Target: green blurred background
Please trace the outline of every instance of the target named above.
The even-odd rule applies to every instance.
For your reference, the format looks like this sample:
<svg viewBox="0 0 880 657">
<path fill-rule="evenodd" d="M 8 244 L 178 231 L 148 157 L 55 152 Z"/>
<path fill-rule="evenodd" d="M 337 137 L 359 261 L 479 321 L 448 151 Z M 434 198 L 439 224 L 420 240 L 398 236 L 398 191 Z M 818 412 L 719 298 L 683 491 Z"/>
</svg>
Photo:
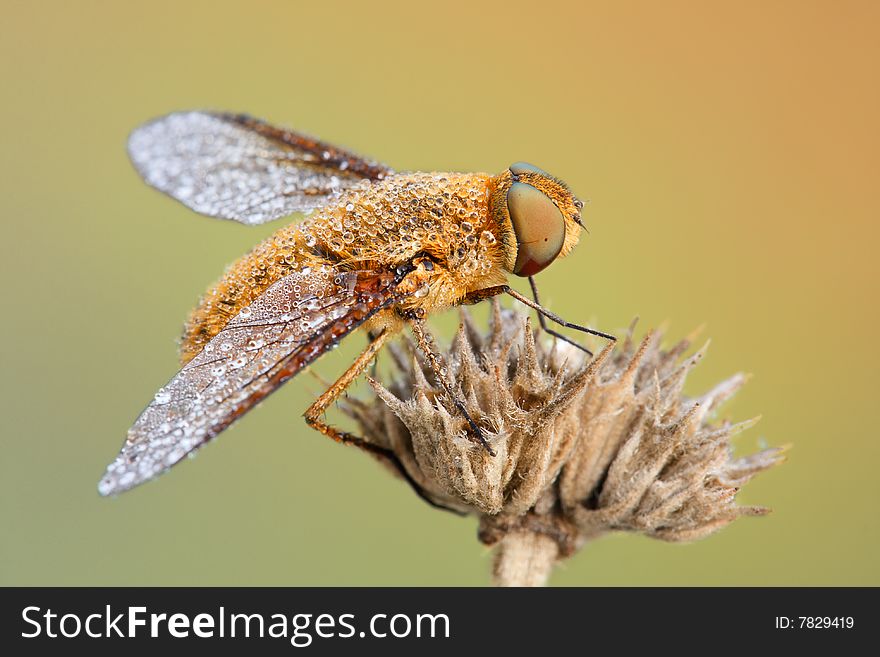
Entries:
<svg viewBox="0 0 880 657">
<path fill-rule="evenodd" d="M 486 585 L 491 554 L 475 540 L 475 522 L 431 510 L 362 454 L 333 444 L 305 428 L 299 416 L 320 387 L 312 377 L 295 380 L 196 459 L 157 481 L 116 499 L 99 499 L 94 486 L 137 414 L 176 369 L 176 341 L 183 319 L 207 284 L 275 226 L 254 229 L 200 217 L 147 188 L 129 167 L 124 148 L 127 132 L 146 119 L 177 109 L 214 108 L 244 111 L 336 141 L 402 169 L 499 171 L 515 160 L 529 160 L 564 178 L 586 200 L 590 234 L 572 256 L 541 275 L 544 298 L 556 312 L 618 331 L 639 314 L 642 330 L 668 320 L 674 338 L 705 322 L 713 346 L 689 385 L 694 393 L 740 369 L 755 375 L 725 413 L 736 420 L 763 414 L 762 423 L 737 439 L 741 454 L 768 444 L 794 443 L 788 463 L 747 485 L 739 500 L 774 507 L 770 517 L 742 520 L 703 542 L 680 547 L 625 534 L 596 541 L 552 577 L 555 585 L 841 585 L 880 584 L 877 399 L 878 239 L 880 4 L 872 2 L 606 3 L 221 3 L 4 2 L 0 35 L 2 83 L 0 169 L 3 289 L 0 487 L 0 584 L 91 584 Z M 335 378 L 362 343 L 356 339 L 316 366 L 323 378 Z M 447 338 L 455 325 L 454 313 L 436 324 Z"/>
</svg>

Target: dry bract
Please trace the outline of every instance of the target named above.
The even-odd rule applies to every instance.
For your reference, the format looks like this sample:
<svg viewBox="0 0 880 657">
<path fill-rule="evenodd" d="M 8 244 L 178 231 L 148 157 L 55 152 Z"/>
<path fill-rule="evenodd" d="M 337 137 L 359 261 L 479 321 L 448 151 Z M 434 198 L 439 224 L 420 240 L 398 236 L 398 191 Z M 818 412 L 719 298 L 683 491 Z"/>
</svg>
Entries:
<svg viewBox="0 0 880 657">
<path fill-rule="evenodd" d="M 585 541 L 611 530 L 635 531 L 670 542 L 700 539 L 741 516 L 767 513 L 763 507 L 737 506 L 734 495 L 749 478 L 781 461 L 781 448 L 767 449 L 746 458 L 733 458 L 729 439 L 755 422 L 712 422 L 713 414 L 746 380 L 737 374 L 696 399 L 683 396 L 684 379 L 706 350 L 685 358 L 689 340 L 663 350 L 658 333 L 648 334 L 638 346 L 628 337 L 618 349 L 606 348 L 588 363 L 581 352 L 561 342 L 538 340 L 524 315 L 494 305 L 488 333 L 482 335 L 466 312 L 450 350 L 443 355 L 468 411 L 486 433 L 495 457 L 469 438 L 465 422 L 410 342 L 392 349 L 397 372 L 383 385 L 371 380 L 375 396 L 366 401 L 349 399 L 342 408 L 360 424 L 365 439 L 393 450 L 412 479 L 438 505 L 480 516 L 479 540 L 496 548 L 495 581 L 499 584 L 543 584 L 555 562 L 574 553 Z"/>
</svg>

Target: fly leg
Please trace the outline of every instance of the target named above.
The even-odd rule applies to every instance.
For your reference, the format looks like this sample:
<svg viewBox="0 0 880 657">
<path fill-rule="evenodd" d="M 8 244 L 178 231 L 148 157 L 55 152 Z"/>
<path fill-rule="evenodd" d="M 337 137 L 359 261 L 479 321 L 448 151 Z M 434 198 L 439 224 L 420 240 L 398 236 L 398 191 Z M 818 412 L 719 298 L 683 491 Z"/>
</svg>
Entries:
<svg viewBox="0 0 880 657">
<path fill-rule="evenodd" d="M 592 352 L 573 341 L 548 328 L 545 322 L 545 318 L 565 328 L 569 328 L 600 337 L 613 342 L 618 341 L 615 336 L 567 321 L 539 304 L 536 285 L 530 276 L 531 287 L 536 300 L 531 300 L 512 289 L 507 285 L 494 286 L 469 293 L 462 302 L 466 304 L 474 304 L 488 298 L 502 294 L 508 294 L 519 301 L 537 312 L 541 328 L 547 332 L 576 346 L 592 356 Z"/>
<path fill-rule="evenodd" d="M 489 445 L 482 431 L 469 414 L 463 403 L 456 394 L 448 377 L 447 370 L 441 356 L 435 349 L 433 345 L 433 339 L 426 331 L 423 319 L 417 315 L 408 317 L 418 346 L 424 355 L 429 366 L 440 384 L 457 409 L 465 419 L 475 435 L 477 440 L 490 455 L 494 457 L 496 453 Z"/>
<path fill-rule="evenodd" d="M 543 331 L 573 346 L 586 353 L 588 357 L 593 358 L 593 352 L 579 343 L 548 327 L 545 317 L 541 312 L 537 313 L 540 326 Z M 540 305 L 538 289 L 535 280 L 533 276 L 529 276 L 528 278 L 532 292 L 532 296 L 536 304 Z"/>
<path fill-rule="evenodd" d="M 473 291 L 468 293 L 461 302 L 462 305 L 473 305 L 485 300 L 504 293 L 509 289 L 507 285 L 500 285 Z"/>
<path fill-rule="evenodd" d="M 323 434 L 338 442 L 354 445 L 370 451 L 385 450 L 347 432 L 340 431 L 322 421 L 322 417 L 326 411 L 344 392 L 351 384 L 367 367 L 391 336 L 389 331 L 382 331 L 379 335 L 375 336 L 364 351 L 360 354 L 348 369 L 305 411 L 304 416 L 307 423 Z"/>
<path fill-rule="evenodd" d="M 376 379 L 377 377 L 377 368 L 378 362 L 374 359 L 370 368 L 370 374 L 371 378 Z M 376 334 L 372 331 L 368 331 L 367 334 L 368 344 L 373 342 L 377 338 Z"/>
<path fill-rule="evenodd" d="M 407 482 L 420 498 L 432 506 L 457 513 L 459 512 L 439 504 L 432 500 L 420 485 L 407 471 L 398 457 L 392 450 L 376 445 L 348 432 L 338 430 L 324 422 L 323 416 L 326 411 L 344 392 L 351 384 L 368 366 L 371 361 L 392 335 L 390 331 L 384 330 L 371 340 L 367 347 L 354 362 L 303 414 L 307 424 L 324 435 L 342 444 L 355 446 L 373 454 L 390 463 Z"/>
</svg>

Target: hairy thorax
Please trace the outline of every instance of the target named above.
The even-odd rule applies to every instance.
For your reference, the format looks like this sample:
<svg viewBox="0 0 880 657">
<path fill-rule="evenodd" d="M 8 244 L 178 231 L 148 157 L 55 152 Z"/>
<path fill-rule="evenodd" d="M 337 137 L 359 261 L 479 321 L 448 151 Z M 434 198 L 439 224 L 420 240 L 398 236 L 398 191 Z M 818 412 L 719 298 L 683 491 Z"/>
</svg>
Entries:
<svg viewBox="0 0 880 657">
<path fill-rule="evenodd" d="M 504 283 L 512 236 L 494 220 L 489 205 L 495 179 L 485 174 L 439 173 L 394 174 L 379 182 L 362 182 L 301 222 L 283 227 L 229 267 L 222 279 L 205 294 L 187 322 L 181 345 L 181 361 L 188 362 L 235 316 L 275 282 L 293 272 L 325 267 L 340 271 L 365 270 L 391 270 L 416 259 L 420 264 L 401 285 L 401 291 L 410 294 L 398 309 L 434 311 L 460 303 L 469 292 Z M 395 308 L 375 318 L 370 326 L 396 329 L 398 325 Z"/>
</svg>

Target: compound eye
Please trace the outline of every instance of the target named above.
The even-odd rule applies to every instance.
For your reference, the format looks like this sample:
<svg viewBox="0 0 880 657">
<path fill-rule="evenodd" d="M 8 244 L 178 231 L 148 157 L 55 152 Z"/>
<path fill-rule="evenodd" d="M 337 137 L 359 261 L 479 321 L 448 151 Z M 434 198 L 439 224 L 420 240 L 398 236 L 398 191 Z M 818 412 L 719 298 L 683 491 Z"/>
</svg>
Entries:
<svg viewBox="0 0 880 657">
<path fill-rule="evenodd" d="M 534 275 L 549 265 L 558 255 L 562 249 L 565 239 L 565 226 L 564 217 L 551 199 L 538 189 L 526 183 L 513 183 L 507 193 L 507 206 L 517 240 L 517 256 L 513 273 L 524 277 Z"/>
<path fill-rule="evenodd" d="M 549 177 L 549 174 L 545 171 L 535 166 L 525 162 L 516 162 L 509 167 L 509 169 L 514 175 L 518 176 L 525 173 L 534 173 Z"/>
</svg>

